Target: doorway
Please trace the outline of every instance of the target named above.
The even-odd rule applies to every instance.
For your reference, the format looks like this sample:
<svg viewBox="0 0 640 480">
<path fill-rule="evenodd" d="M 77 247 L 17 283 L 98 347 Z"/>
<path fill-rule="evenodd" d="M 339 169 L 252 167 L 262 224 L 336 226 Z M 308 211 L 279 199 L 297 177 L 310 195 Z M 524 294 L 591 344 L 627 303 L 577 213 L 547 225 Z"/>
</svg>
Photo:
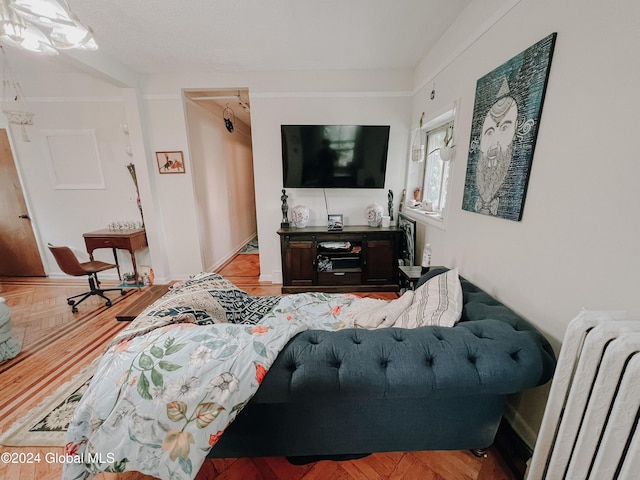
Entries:
<svg viewBox="0 0 640 480">
<path fill-rule="evenodd" d="M 12 151 L 7 131 L 6 129 L 0 129 L 0 276 L 18 276 L 41 277 L 46 276 L 22 189 Z"/>
<path fill-rule="evenodd" d="M 225 89 L 189 90 L 183 92 L 187 124 L 187 132 L 194 185 L 203 268 L 207 271 L 214 271 L 232 258 L 249 242 L 257 236 L 257 224 L 251 132 L 251 113 L 248 89 Z"/>
</svg>

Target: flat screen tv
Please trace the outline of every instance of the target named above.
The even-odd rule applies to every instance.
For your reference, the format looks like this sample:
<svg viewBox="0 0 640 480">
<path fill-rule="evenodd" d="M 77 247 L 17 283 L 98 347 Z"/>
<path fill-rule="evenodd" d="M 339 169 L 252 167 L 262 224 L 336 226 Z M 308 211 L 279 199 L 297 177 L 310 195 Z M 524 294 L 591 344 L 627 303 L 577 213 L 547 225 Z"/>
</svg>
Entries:
<svg viewBox="0 0 640 480">
<path fill-rule="evenodd" d="M 377 125 L 281 125 L 281 132 L 283 168 L 283 187 L 288 188 L 364 188 L 379 189 L 384 188 L 390 127 Z"/>
</svg>

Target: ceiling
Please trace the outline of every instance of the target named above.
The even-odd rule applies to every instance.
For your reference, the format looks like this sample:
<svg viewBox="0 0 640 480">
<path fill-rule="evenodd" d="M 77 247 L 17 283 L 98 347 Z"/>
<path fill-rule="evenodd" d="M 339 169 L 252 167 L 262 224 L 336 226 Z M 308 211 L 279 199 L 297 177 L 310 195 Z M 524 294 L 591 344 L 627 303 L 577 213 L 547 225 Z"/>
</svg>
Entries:
<svg viewBox="0 0 640 480">
<path fill-rule="evenodd" d="M 13 73 L 17 75 L 45 75 L 53 73 L 95 72 L 91 65 L 101 64 L 123 66 L 134 75 L 147 75 L 168 73 L 249 72 L 295 70 L 393 69 L 414 68 L 462 11 L 473 0 L 95 0 L 68 0 L 69 5 L 83 23 L 92 27 L 99 51 L 63 54 L 56 56 L 41 56 L 9 46 L 3 47 Z M 186 92 L 186 96 L 208 109 L 231 107 L 237 120 L 250 126 L 249 91 L 208 90 Z"/>
<path fill-rule="evenodd" d="M 186 72 L 312 70 L 414 68 L 471 0 L 163 0 L 69 0 L 69 4 L 81 21 L 93 28 L 99 51 L 94 53 L 118 61 L 137 74 L 156 74 L 179 71 Z M 78 64 L 64 55 L 45 57 L 5 47 L 13 72 L 59 72 L 78 71 Z"/>
</svg>

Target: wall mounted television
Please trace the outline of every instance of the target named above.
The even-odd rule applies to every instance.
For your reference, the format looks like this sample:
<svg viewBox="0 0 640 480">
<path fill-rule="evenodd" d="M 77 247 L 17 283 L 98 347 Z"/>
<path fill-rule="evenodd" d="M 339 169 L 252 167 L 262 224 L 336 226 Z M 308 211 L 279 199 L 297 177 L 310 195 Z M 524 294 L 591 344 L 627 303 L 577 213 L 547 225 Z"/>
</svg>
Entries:
<svg viewBox="0 0 640 480">
<path fill-rule="evenodd" d="M 281 125 L 283 176 L 283 187 L 288 188 L 364 188 L 379 189 L 384 188 L 390 127 L 379 125 Z"/>
</svg>

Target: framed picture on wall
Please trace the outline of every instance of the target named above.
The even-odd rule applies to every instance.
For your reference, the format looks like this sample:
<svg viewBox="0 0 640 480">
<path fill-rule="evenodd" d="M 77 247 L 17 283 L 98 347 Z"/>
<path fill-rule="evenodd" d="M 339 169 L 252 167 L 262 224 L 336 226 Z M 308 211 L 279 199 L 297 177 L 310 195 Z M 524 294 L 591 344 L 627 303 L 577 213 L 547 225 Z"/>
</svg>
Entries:
<svg viewBox="0 0 640 480">
<path fill-rule="evenodd" d="M 462 209 L 469 211 L 515 221 L 521 220 L 549 74 L 556 37 L 554 32 L 479 79 L 477 83 Z"/>
<path fill-rule="evenodd" d="M 164 152 L 156 152 L 156 156 L 159 172 L 161 174 L 166 174 L 185 173 L 185 168 L 183 156 L 183 151 L 166 151 Z"/>
<path fill-rule="evenodd" d="M 411 266 L 415 265 L 415 255 L 416 233 L 416 221 L 412 219 L 408 216 L 402 213 L 399 213 L 398 218 L 398 227 L 403 233 L 401 240 L 400 263 L 404 266 Z"/>
</svg>

